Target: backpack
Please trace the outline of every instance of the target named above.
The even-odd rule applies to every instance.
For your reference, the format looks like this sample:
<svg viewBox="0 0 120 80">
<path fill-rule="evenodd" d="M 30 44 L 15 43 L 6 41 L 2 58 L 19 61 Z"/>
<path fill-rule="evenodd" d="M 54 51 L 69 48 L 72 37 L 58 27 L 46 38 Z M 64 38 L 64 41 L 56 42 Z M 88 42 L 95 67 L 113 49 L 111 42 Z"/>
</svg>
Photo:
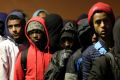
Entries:
<svg viewBox="0 0 120 80">
<path fill-rule="evenodd" d="M 115 57 L 112 53 L 108 52 L 109 53 L 105 54 L 106 59 L 109 61 L 113 75 L 114 75 L 114 79 L 116 80 L 120 80 L 120 64 L 118 63 L 120 63 L 117 57 Z"/>
<path fill-rule="evenodd" d="M 27 57 L 29 45 L 27 45 L 27 46 L 23 51 L 22 49 L 21 56 L 21 66 L 24 73 L 24 80 L 25 80 L 25 77 L 27 69 L 26 67 L 27 61 Z"/>
</svg>

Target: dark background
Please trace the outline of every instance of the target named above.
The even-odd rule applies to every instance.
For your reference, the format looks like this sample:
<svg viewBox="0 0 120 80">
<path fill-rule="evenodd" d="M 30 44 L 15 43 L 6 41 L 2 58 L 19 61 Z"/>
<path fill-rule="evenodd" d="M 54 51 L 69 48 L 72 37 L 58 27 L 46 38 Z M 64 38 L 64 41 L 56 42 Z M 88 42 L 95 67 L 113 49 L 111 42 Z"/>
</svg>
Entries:
<svg viewBox="0 0 120 80">
<path fill-rule="evenodd" d="M 0 11 L 4 12 L 8 12 L 7 13 L 14 9 L 20 9 L 24 11 L 26 14 L 27 12 L 27 14 L 30 18 L 34 11 L 35 11 L 40 8 L 44 8 L 45 9 L 50 13 L 57 13 L 61 15 L 64 19 L 77 19 L 81 14 L 82 13 L 87 13 L 90 7 L 95 3 L 99 1 L 101 1 L 107 3 L 111 5 L 116 16 L 119 16 L 120 14 L 120 0 L 0 0 Z"/>
</svg>

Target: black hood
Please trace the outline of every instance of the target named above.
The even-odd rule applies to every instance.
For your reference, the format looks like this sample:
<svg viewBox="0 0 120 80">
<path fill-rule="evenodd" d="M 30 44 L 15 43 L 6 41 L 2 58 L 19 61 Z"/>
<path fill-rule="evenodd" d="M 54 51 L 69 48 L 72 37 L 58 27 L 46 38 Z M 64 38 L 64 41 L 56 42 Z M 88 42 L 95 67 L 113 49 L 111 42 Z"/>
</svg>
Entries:
<svg viewBox="0 0 120 80">
<path fill-rule="evenodd" d="M 72 48 L 70 48 L 74 51 L 79 48 L 79 45 L 77 33 L 77 28 L 78 28 L 76 23 L 75 22 L 70 20 L 71 21 L 67 21 L 64 25 L 63 29 L 62 29 L 61 33 L 60 37 L 61 35 L 60 40 L 60 42 L 62 42 L 63 37 L 64 38 L 68 38 L 73 40 L 74 42 L 74 44 Z M 60 44 L 61 44 L 61 43 L 60 43 Z"/>
<path fill-rule="evenodd" d="M 92 29 L 89 25 L 88 22 L 88 18 L 85 18 L 81 20 L 80 21 L 78 25 L 78 35 L 81 46 L 81 47 L 86 48 L 90 45 L 92 44 L 92 37 L 93 33 L 94 33 Z"/>
<path fill-rule="evenodd" d="M 45 19 L 46 23 L 46 26 L 48 30 L 50 41 L 50 48 L 53 53 L 58 50 L 59 50 L 60 45 L 58 45 L 58 41 L 60 37 L 59 35 L 63 27 L 63 21 L 61 16 L 57 14 L 52 13 L 48 15 L 47 15 Z"/>
<path fill-rule="evenodd" d="M 116 20 L 113 30 L 114 43 L 114 52 L 116 56 L 120 57 L 120 18 L 119 16 Z"/>
</svg>

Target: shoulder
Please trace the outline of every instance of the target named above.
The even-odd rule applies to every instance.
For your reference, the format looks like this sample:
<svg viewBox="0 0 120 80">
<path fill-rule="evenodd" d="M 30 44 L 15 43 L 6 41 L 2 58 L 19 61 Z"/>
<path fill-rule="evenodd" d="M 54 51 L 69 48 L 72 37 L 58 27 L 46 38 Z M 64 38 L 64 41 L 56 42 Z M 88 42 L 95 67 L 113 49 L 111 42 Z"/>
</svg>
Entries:
<svg viewBox="0 0 120 80">
<path fill-rule="evenodd" d="M 100 55 L 99 58 L 98 56 L 94 62 L 95 63 L 101 65 L 101 64 L 106 65 L 107 64 L 109 60 L 107 59 L 105 55 Z"/>
<path fill-rule="evenodd" d="M 83 52 L 83 56 L 90 55 L 96 53 L 97 51 L 94 47 L 94 45 L 89 46 L 87 49 L 86 48 Z"/>
<path fill-rule="evenodd" d="M 70 56 L 72 57 L 69 58 L 70 63 L 72 61 L 76 61 L 81 55 L 81 49 L 79 49 L 73 53 L 74 54 Z"/>
</svg>

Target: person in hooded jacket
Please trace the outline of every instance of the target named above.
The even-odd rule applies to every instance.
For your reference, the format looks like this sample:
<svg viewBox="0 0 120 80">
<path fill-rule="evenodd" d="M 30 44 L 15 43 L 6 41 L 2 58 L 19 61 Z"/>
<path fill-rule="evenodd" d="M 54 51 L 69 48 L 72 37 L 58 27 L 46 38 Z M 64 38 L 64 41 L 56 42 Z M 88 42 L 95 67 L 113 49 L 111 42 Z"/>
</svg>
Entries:
<svg viewBox="0 0 120 80">
<path fill-rule="evenodd" d="M 53 55 L 51 62 L 49 65 L 49 67 L 45 75 L 45 80 L 64 80 L 65 73 L 66 69 L 66 65 L 69 58 L 76 50 L 77 48 L 77 43 L 78 45 L 77 40 L 76 32 L 77 28 L 76 23 L 72 22 L 74 21 L 69 21 L 67 22 L 66 22 L 61 32 L 60 43 L 60 44 L 62 48 L 61 50 L 56 51 Z"/>
<path fill-rule="evenodd" d="M 113 44 L 114 46 L 112 32 L 115 20 L 115 17 L 113 13 L 112 9 L 110 5 L 102 2 L 98 2 L 92 6 L 88 13 L 88 20 L 89 24 L 95 32 L 95 33 L 98 37 L 98 41 L 94 44 L 88 47 L 83 53 L 82 58 L 83 62 L 82 66 L 83 80 L 87 80 L 92 66 L 93 61 L 98 57 L 103 54 L 105 54 L 109 51 L 112 50 Z"/>
<path fill-rule="evenodd" d="M 40 9 L 39 9 L 34 12 L 32 17 L 34 17 L 38 16 L 42 18 L 45 18 L 48 14 L 47 10 L 46 10 L 42 8 Z"/>
<path fill-rule="evenodd" d="M 45 19 L 47 28 L 48 30 L 50 41 L 50 50 L 53 54 L 54 53 L 60 49 L 60 45 L 58 43 L 60 39 L 60 33 L 63 27 L 63 20 L 61 16 L 58 14 L 52 13 L 48 15 L 47 15 Z"/>
<path fill-rule="evenodd" d="M 6 39 L 4 36 L 5 34 L 4 29 L 5 31 L 5 20 L 7 16 L 7 14 L 3 12 L 0 12 L 0 42 Z"/>
<path fill-rule="evenodd" d="M 22 68 L 21 60 L 21 56 L 22 52 L 21 51 L 17 59 L 15 67 L 14 80 L 44 80 L 44 74 L 46 71 L 48 67 L 48 65 L 51 59 L 51 55 L 49 49 L 49 42 L 48 31 L 47 31 L 44 19 L 39 17 L 32 17 L 27 23 L 25 27 L 25 34 L 28 40 L 29 40 L 30 46 L 28 48 L 27 55 L 26 74 L 24 74 L 24 72 Z"/>
<path fill-rule="evenodd" d="M 0 79 L 3 80 L 15 80 L 13 79 L 14 75 L 14 68 L 16 59 L 18 55 L 18 52 L 21 50 L 25 49 L 27 46 L 27 40 L 24 34 L 24 27 L 26 23 L 25 19 L 22 13 L 20 12 L 14 11 L 10 13 L 9 13 L 6 19 L 5 26 L 5 36 L 7 39 L 1 42 L 0 45 Z"/>
<path fill-rule="evenodd" d="M 113 31 L 114 42 L 114 46 L 113 51 L 108 53 L 109 54 L 102 55 L 95 60 L 94 62 L 91 70 L 90 73 L 88 80 L 120 80 L 120 17 L 118 17 L 115 22 L 114 28 Z M 111 58 L 110 56 L 108 57 L 105 55 L 111 55 Z"/>
<path fill-rule="evenodd" d="M 70 58 L 67 64 L 67 67 L 65 75 L 65 80 L 82 80 L 82 74 L 81 76 L 82 72 L 80 68 L 81 64 L 80 64 L 77 63 L 80 62 L 81 63 L 81 58 L 79 61 L 78 59 L 82 56 L 82 52 L 90 45 L 92 45 L 92 43 L 91 38 L 93 33 L 91 28 L 88 23 L 88 21 L 87 14 L 82 14 L 79 19 L 78 21 L 77 19 L 78 28 L 77 33 L 78 35 L 80 48 L 77 50 L 75 52 Z"/>
</svg>

